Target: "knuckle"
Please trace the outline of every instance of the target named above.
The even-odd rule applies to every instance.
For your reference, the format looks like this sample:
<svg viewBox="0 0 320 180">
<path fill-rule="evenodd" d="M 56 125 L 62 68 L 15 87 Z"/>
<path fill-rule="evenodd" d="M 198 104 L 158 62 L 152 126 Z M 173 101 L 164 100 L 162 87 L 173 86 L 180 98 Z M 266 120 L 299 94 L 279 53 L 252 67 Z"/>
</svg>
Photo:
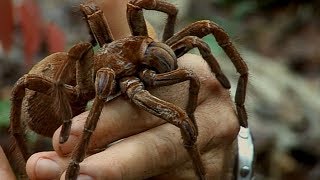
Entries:
<svg viewBox="0 0 320 180">
<path fill-rule="evenodd" d="M 200 105 L 200 106 L 197 110 L 195 115 L 198 120 L 199 133 L 199 137 L 198 139 L 204 151 L 208 151 L 214 148 L 221 147 L 226 147 L 234 142 L 240 129 L 237 117 L 233 108 L 230 100 L 226 102 L 219 102 L 217 105 L 217 101 L 213 101 L 207 102 L 204 106 Z M 211 105 L 206 104 L 210 102 L 214 103 Z"/>
</svg>

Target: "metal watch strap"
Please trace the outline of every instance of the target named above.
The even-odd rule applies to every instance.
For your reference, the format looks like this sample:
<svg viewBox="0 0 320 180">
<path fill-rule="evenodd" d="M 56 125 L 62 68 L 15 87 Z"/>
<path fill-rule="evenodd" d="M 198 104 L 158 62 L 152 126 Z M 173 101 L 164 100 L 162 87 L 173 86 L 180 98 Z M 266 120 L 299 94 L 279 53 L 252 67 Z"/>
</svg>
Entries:
<svg viewBox="0 0 320 180">
<path fill-rule="evenodd" d="M 248 128 L 241 127 L 237 138 L 238 144 L 238 152 L 235 165 L 235 172 L 234 170 L 236 180 L 252 180 L 253 178 L 253 173 L 254 153 L 254 146 L 251 133 L 250 134 L 250 129 Z"/>
</svg>

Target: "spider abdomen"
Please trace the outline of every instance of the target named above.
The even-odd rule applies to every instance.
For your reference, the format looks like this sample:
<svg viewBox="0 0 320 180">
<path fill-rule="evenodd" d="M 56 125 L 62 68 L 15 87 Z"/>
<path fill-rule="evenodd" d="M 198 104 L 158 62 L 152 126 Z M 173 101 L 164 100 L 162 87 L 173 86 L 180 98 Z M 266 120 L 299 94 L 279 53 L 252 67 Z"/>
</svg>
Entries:
<svg viewBox="0 0 320 180">
<path fill-rule="evenodd" d="M 38 92 L 32 90 L 26 89 L 26 95 L 23 101 L 22 114 L 22 118 L 26 120 L 28 127 L 35 132 L 44 136 L 51 137 L 55 131 L 62 123 L 66 119 L 62 119 L 61 112 L 57 112 L 61 107 L 56 106 L 62 103 L 58 102 L 56 104 L 57 98 L 54 93 L 48 95 Z M 56 53 L 44 59 L 37 64 L 32 68 L 28 74 L 36 74 L 53 82 L 56 82 L 55 75 L 59 68 L 64 64 L 67 59 L 67 53 L 61 52 L 63 53 Z M 77 115 L 84 111 L 86 106 L 86 101 L 82 102 L 79 100 L 69 101 L 72 111 L 72 115 Z M 64 83 L 74 86 L 76 85 L 75 77 L 76 75 L 76 69 L 74 68 L 70 70 L 69 75 L 64 77 Z M 64 97 L 64 98 L 69 100 L 68 97 Z"/>
</svg>

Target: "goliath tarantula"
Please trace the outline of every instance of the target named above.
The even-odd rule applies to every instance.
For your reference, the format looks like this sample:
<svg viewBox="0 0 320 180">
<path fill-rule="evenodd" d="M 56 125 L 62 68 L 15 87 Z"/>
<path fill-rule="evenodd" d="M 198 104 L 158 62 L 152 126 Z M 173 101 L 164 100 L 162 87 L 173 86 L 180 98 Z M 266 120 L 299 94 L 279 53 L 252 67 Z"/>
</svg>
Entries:
<svg viewBox="0 0 320 180">
<path fill-rule="evenodd" d="M 104 104 L 109 97 L 122 94 L 131 100 L 134 104 L 148 112 L 180 128 L 184 146 L 193 161 L 196 173 L 200 179 L 205 179 L 206 174 L 196 142 L 198 133 L 194 112 L 196 108 L 200 83 L 197 77 L 190 70 L 182 69 L 177 69 L 177 59 L 193 48 L 197 48 L 204 59 L 208 64 L 212 72 L 223 87 L 229 89 L 231 84 L 221 70 L 217 61 L 211 53 L 210 48 L 201 38 L 211 33 L 229 57 L 240 74 L 235 99 L 238 118 L 241 126 L 247 127 L 247 117 L 244 105 L 248 78 L 248 68 L 231 42 L 228 36 L 223 29 L 213 22 L 205 20 L 194 22 L 174 35 L 174 29 L 177 13 L 176 7 L 162 0 L 131 0 L 127 6 L 127 18 L 132 35 L 118 40 L 114 40 L 107 23 L 101 10 L 93 2 L 79 5 L 89 28 L 93 41 L 89 43 L 80 43 L 74 46 L 66 53 L 56 53 L 47 57 L 32 68 L 30 72 L 18 80 L 13 89 L 12 96 L 11 122 L 10 129 L 15 141 L 25 160 L 29 157 L 26 143 L 24 139 L 24 127 L 20 121 L 22 114 L 29 128 L 39 134 L 51 137 L 56 129 L 61 125 L 60 143 L 64 143 L 68 138 L 71 125 L 71 118 L 84 111 L 88 101 L 93 99 L 93 104 L 86 121 L 83 134 L 77 146 L 73 151 L 71 159 L 66 175 L 66 179 L 75 179 L 79 171 L 79 163 L 83 161 L 90 137 L 95 128 Z M 184 81 L 190 81 L 188 104 L 185 111 L 175 105 L 154 97 L 144 87 L 157 87 L 175 84 Z M 168 15 L 163 35 L 162 42 L 158 42 L 149 37 L 143 14 L 143 9 L 161 11 Z M 98 43 L 100 47 L 99 53 L 94 54 L 92 43 Z"/>
</svg>

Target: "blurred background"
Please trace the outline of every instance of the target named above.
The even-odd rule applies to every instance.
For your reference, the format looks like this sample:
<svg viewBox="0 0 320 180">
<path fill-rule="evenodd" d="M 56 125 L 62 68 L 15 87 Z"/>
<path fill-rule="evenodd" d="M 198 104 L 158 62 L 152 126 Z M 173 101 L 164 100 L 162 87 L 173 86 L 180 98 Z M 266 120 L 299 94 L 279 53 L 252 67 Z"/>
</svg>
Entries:
<svg viewBox="0 0 320 180">
<path fill-rule="evenodd" d="M 249 125 L 252 129 L 257 154 L 255 163 L 256 179 L 320 179 L 320 54 L 320 1 L 316 0 L 284 0 L 280 1 L 272 0 L 259 1 L 255 0 L 240 0 L 236 1 L 228 0 L 169 0 L 180 9 L 176 30 L 180 29 L 188 24 L 197 20 L 208 19 L 217 23 L 225 29 L 249 66 L 250 76 L 250 81 L 246 104 L 249 116 Z M 7 128 L 9 124 L 10 94 L 13 84 L 37 62 L 50 53 L 68 50 L 74 43 L 88 40 L 88 33 L 77 7 L 80 1 L 76 0 L 1 0 L 0 6 L 0 144 L 6 148 L 8 145 Z M 232 94 L 234 93 L 238 76 L 233 66 L 211 35 L 204 38 L 221 64 L 222 68 L 233 83 Z M 145 16 L 161 35 L 164 22 L 166 17 L 162 14 L 148 11 Z M 35 150 L 40 150 L 48 148 L 40 138 L 30 138 Z M 198 53 L 196 49 L 193 53 Z"/>
</svg>

